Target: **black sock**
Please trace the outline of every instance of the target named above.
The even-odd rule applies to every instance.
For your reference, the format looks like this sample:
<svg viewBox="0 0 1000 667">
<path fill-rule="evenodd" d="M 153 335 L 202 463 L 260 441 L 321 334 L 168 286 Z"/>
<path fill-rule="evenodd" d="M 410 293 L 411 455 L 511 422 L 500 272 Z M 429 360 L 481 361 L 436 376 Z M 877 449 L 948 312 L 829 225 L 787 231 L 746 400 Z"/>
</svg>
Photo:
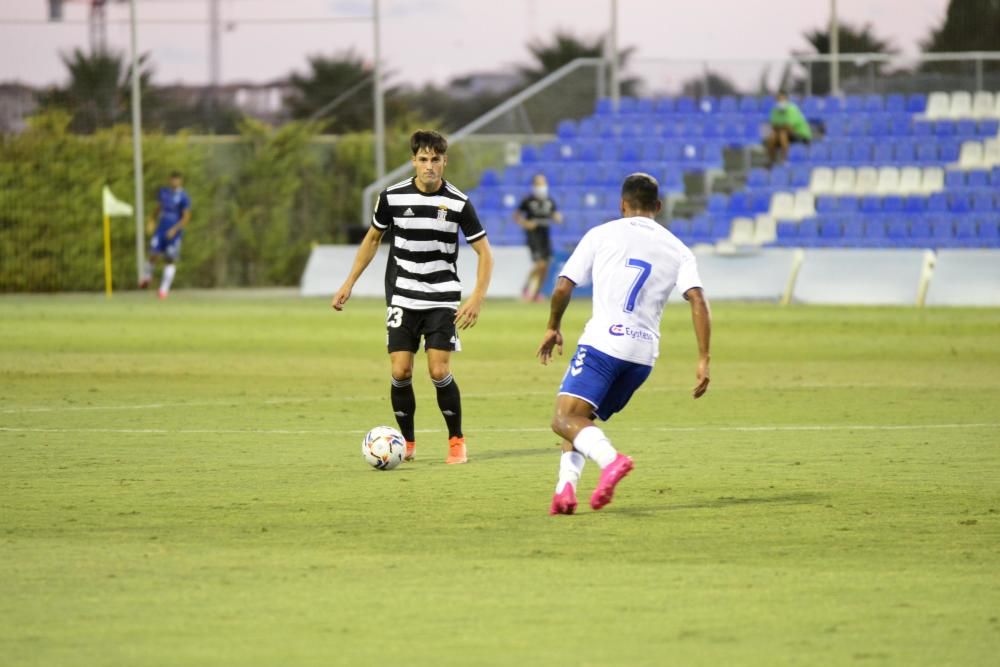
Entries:
<svg viewBox="0 0 1000 667">
<path fill-rule="evenodd" d="M 459 389 L 452 375 L 451 374 L 440 380 L 433 380 L 437 393 L 437 401 L 446 422 L 449 434 L 449 438 L 462 437 L 461 414 L 461 399 Z"/>
<path fill-rule="evenodd" d="M 398 380 L 392 377 L 391 396 L 391 402 L 397 423 L 404 438 L 408 442 L 415 442 L 414 423 L 414 415 L 416 404 L 412 384 L 412 379 Z"/>
</svg>

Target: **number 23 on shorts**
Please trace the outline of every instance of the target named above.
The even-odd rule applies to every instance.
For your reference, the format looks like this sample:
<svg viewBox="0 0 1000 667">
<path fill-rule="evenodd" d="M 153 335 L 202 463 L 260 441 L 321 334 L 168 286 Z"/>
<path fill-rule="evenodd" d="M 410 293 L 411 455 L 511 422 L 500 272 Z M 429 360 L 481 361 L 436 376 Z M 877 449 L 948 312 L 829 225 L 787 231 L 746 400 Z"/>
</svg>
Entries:
<svg viewBox="0 0 1000 667">
<path fill-rule="evenodd" d="M 387 327 L 392 328 L 396 328 L 400 326 L 402 321 L 403 312 L 402 308 L 389 306 L 387 309 L 386 322 Z"/>
</svg>

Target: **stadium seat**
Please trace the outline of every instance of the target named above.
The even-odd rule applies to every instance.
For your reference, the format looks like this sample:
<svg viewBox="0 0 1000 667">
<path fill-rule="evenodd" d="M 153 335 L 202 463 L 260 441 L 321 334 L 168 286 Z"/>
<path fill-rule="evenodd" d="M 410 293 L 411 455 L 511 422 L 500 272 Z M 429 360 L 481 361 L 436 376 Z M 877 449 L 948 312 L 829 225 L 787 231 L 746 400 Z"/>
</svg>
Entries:
<svg viewBox="0 0 1000 667">
<path fill-rule="evenodd" d="M 849 218 L 844 221 L 842 229 L 842 244 L 846 246 L 858 246 L 864 244 L 865 228 L 865 221 L 861 218 Z"/>
<path fill-rule="evenodd" d="M 956 91 L 951 94 L 948 116 L 954 119 L 966 118 L 972 116 L 972 95 L 967 91 Z"/>
<path fill-rule="evenodd" d="M 927 208 L 927 197 L 916 195 L 905 196 L 903 200 L 903 212 L 912 215 L 922 214 Z"/>
<path fill-rule="evenodd" d="M 668 228 L 673 234 L 685 242 L 690 239 L 691 233 L 691 221 L 684 219 L 674 219 L 669 222 Z"/>
<path fill-rule="evenodd" d="M 854 194 L 863 195 L 876 192 L 878 183 L 878 172 L 874 167 L 868 166 L 863 166 L 856 171 L 854 187 Z"/>
<path fill-rule="evenodd" d="M 780 246 L 793 246 L 797 243 L 798 239 L 799 223 L 793 222 L 778 222 L 776 225 L 775 239 L 774 244 Z"/>
<path fill-rule="evenodd" d="M 888 244 L 887 237 L 887 232 L 885 223 L 881 220 L 869 220 L 865 222 L 864 235 L 861 243 L 866 247 L 883 247 Z"/>
<path fill-rule="evenodd" d="M 947 138 L 938 141 L 938 162 L 948 164 L 958 162 L 960 155 L 961 141 L 957 138 Z"/>
<path fill-rule="evenodd" d="M 890 130 L 885 134 L 896 136 L 908 136 L 912 135 L 914 122 L 910 114 L 893 116 L 890 122 Z"/>
<path fill-rule="evenodd" d="M 878 181 L 875 192 L 881 195 L 895 193 L 899 191 L 899 180 L 900 176 L 898 168 L 893 167 L 881 167 L 878 173 Z"/>
<path fill-rule="evenodd" d="M 812 170 L 809 185 L 809 191 L 815 194 L 832 194 L 834 182 L 834 170 L 828 167 L 817 167 Z"/>
<path fill-rule="evenodd" d="M 1000 246 L 1000 224 L 995 216 L 993 217 L 980 220 L 977 226 L 977 239 L 979 247 L 996 247 Z"/>
<path fill-rule="evenodd" d="M 904 219 L 890 219 L 885 225 L 885 236 L 888 243 L 893 246 L 904 246 L 908 244 L 910 227 Z"/>
<path fill-rule="evenodd" d="M 950 219 L 936 219 L 931 221 L 931 238 L 937 248 L 948 247 L 952 244 L 954 233 L 954 225 Z"/>
<path fill-rule="evenodd" d="M 657 115 L 668 115 L 673 113 L 675 109 L 675 100 L 671 97 L 663 97 L 659 98 L 656 98 L 653 103 L 653 113 Z"/>
<path fill-rule="evenodd" d="M 945 185 L 944 181 L 945 173 L 941 167 L 928 167 L 923 170 L 920 181 L 918 192 L 926 195 L 943 190 Z"/>
<path fill-rule="evenodd" d="M 858 197 L 851 195 L 845 196 L 838 197 L 836 201 L 837 207 L 836 209 L 839 213 L 850 214 L 856 213 L 859 209 L 859 202 Z"/>
<path fill-rule="evenodd" d="M 882 95 L 871 94 L 866 96 L 865 97 L 863 110 L 868 113 L 879 113 L 883 111 L 884 107 L 884 101 Z"/>
<path fill-rule="evenodd" d="M 986 91 L 978 91 L 973 95 L 972 104 L 972 117 L 977 118 L 989 118 L 994 116 L 994 93 Z"/>
<path fill-rule="evenodd" d="M 829 195 L 818 195 L 815 199 L 815 207 L 817 214 L 823 214 L 836 212 L 838 209 L 838 201 L 836 197 Z"/>
<path fill-rule="evenodd" d="M 971 204 L 970 197 L 964 192 L 962 193 L 950 193 L 948 197 L 948 210 L 955 214 L 962 214 L 970 212 L 971 208 Z"/>
<path fill-rule="evenodd" d="M 842 226 L 840 221 L 835 219 L 828 219 L 821 222 L 819 226 L 819 231 L 820 245 L 829 246 L 839 245 L 843 234 Z"/>
<path fill-rule="evenodd" d="M 788 183 L 790 187 L 795 189 L 806 188 L 808 187 L 811 179 L 811 168 L 804 165 L 796 165 L 791 168 Z M 774 185 L 773 180 L 771 185 Z"/>
<path fill-rule="evenodd" d="M 996 138 L 1000 132 L 1000 120 L 996 119 L 984 119 L 979 121 L 977 131 L 977 136 L 988 138 Z"/>
<path fill-rule="evenodd" d="M 881 212 L 882 200 L 882 196 L 869 195 L 862 198 L 859 203 L 859 209 L 862 213 L 871 214 L 876 214 Z"/>
<path fill-rule="evenodd" d="M 790 145 L 788 152 L 788 162 L 793 163 L 799 163 L 806 162 L 809 158 L 809 150 L 805 145 L 798 143 Z"/>
<path fill-rule="evenodd" d="M 881 209 L 883 213 L 890 214 L 897 214 L 903 212 L 903 197 L 896 195 L 891 195 L 882 198 L 882 204 Z"/>
<path fill-rule="evenodd" d="M 757 245 L 764 245 L 772 243 L 776 240 L 777 233 L 776 230 L 776 220 L 772 217 L 768 215 L 758 215 L 755 222 L 754 229 L 753 243 Z"/>
<path fill-rule="evenodd" d="M 904 194 L 914 194 L 921 191 L 922 175 L 921 169 L 917 167 L 904 167 L 900 172 L 900 177 L 897 189 L 897 192 Z"/>
<path fill-rule="evenodd" d="M 872 162 L 877 165 L 886 165 L 894 163 L 894 144 L 888 141 L 883 141 L 876 144 L 873 149 Z"/>
<path fill-rule="evenodd" d="M 962 119 L 955 122 L 955 136 L 962 140 L 975 138 L 979 134 L 979 129 L 977 121 L 972 119 Z"/>
<path fill-rule="evenodd" d="M 756 168 L 749 172 L 746 185 L 750 189 L 765 188 L 769 186 L 770 182 L 768 171 L 764 169 Z"/>
<path fill-rule="evenodd" d="M 819 235 L 819 228 L 818 221 L 814 218 L 809 218 L 799 223 L 798 234 L 798 244 L 809 247 L 814 247 L 818 245 Z"/>
<path fill-rule="evenodd" d="M 983 144 L 982 167 L 986 168 L 991 168 L 1000 164 L 1000 139 L 993 138 L 985 141 Z"/>
<path fill-rule="evenodd" d="M 706 208 L 706 211 L 711 214 L 721 214 L 726 212 L 729 204 L 729 198 L 724 194 L 718 193 L 714 193 L 709 196 Z"/>
<path fill-rule="evenodd" d="M 885 104 L 885 111 L 893 113 L 901 113 L 906 111 L 906 100 L 904 96 L 900 94 L 891 94 L 886 97 Z"/>
<path fill-rule="evenodd" d="M 990 174 L 987 170 L 979 169 L 977 170 L 971 170 L 964 173 L 965 179 L 964 185 L 971 189 L 987 189 L 991 187 L 990 182 Z M 956 172 L 961 174 L 964 172 Z"/>
<path fill-rule="evenodd" d="M 943 212 L 948 210 L 948 196 L 942 192 L 938 192 L 932 194 L 926 198 L 926 211 L 930 213 Z"/>
<path fill-rule="evenodd" d="M 982 142 L 976 141 L 965 141 L 962 145 L 958 163 L 958 167 L 962 169 L 975 169 L 984 166 L 984 147 Z"/>
<path fill-rule="evenodd" d="M 908 237 L 912 246 L 926 246 L 931 245 L 931 220 L 927 218 L 919 218 L 912 221 L 909 227 Z"/>
<path fill-rule="evenodd" d="M 794 199 L 793 218 L 800 220 L 807 217 L 815 215 L 815 208 L 814 197 L 810 192 L 804 191 L 796 191 Z"/>
<path fill-rule="evenodd" d="M 769 212 L 771 216 L 779 220 L 788 220 L 793 219 L 795 207 L 795 198 L 793 194 L 789 192 L 777 192 L 772 196 L 771 203 Z"/>
<path fill-rule="evenodd" d="M 930 164 L 938 162 L 938 147 L 936 142 L 928 141 L 928 142 L 920 144 L 917 149 L 916 158 L 917 163 L 924 164 Z"/>
<path fill-rule="evenodd" d="M 754 244 L 754 223 L 753 219 L 746 217 L 738 217 L 733 219 L 729 239 L 735 246 L 744 246 Z"/>
<path fill-rule="evenodd" d="M 955 224 L 954 231 L 953 244 L 957 247 L 975 247 L 978 245 L 977 240 L 977 220 L 970 218 L 964 218 L 958 220 Z"/>
<path fill-rule="evenodd" d="M 906 111 L 913 114 L 922 114 L 926 112 L 928 105 L 928 99 L 925 94 L 911 94 L 907 99 L 906 107 Z"/>
<path fill-rule="evenodd" d="M 925 114 L 928 119 L 937 119 L 949 117 L 950 109 L 950 97 L 948 93 L 943 91 L 935 91 L 930 94 L 927 99 Z"/>
<path fill-rule="evenodd" d="M 988 191 L 980 191 L 973 194 L 971 198 L 971 210 L 976 213 L 983 213 L 992 212 L 995 207 L 995 202 L 993 193 Z"/>
<path fill-rule="evenodd" d="M 834 173 L 833 189 L 833 193 L 837 195 L 842 195 L 854 192 L 855 178 L 855 170 L 851 167 L 838 167 Z"/>
</svg>

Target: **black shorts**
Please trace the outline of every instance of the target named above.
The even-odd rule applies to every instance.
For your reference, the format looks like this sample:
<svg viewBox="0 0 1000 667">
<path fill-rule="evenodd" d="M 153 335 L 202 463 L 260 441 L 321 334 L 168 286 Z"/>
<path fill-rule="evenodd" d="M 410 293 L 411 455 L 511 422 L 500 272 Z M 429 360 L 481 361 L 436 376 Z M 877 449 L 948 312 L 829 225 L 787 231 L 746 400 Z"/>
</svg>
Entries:
<svg viewBox="0 0 1000 667">
<path fill-rule="evenodd" d="M 411 310 L 389 305 L 386 319 L 388 352 L 408 351 L 415 354 L 419 348 L 420 338 L 424 337 L 424 350 L 433 349 L 449 351 L 460 351 L 461 347 L 454 320 L 456 311 L 449 308 L 439 308 L 427 310 Z"/>
<path fill-rule="evenodd" d="M 527 236 L 527 244 L 530 251 L 532 260 L 536 261 L 549 260 L 552 256 L 552 252 L 549 227 L 541 226 L 526 232 Z"/>
</svg>

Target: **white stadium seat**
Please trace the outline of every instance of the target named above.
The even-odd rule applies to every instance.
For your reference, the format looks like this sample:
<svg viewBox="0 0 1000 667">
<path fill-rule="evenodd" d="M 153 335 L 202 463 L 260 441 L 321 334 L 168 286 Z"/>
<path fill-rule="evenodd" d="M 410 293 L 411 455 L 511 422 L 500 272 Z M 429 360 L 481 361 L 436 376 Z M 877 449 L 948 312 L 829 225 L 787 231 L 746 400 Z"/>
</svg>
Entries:
<svg viewBox="0 0 1000 667">
<path fill-rule="evenodd" d="M 878 173 L 878 183 L 876 189 L 875 194 L 882 195 L 895 194 L 899 189 L 899 170 L 894 167 L 881 167 Z"/>
<path fill-rule="evenodd" d="M 838 167 L 834 173 L 833 194 L 838 195 L 845 195 L 850 194 L 854 191 L 855 179 L 855 170 L 851 167 Z"/>
<path fill-rule="evenodd" d="M 992 116 L 1000 119 L 1000 93 L 994 94 L 994 104 Z"/>
<path fill-rule="evenodd" d="M 940 91 L 936 91 L 929 94 L 925 116 L 929 119 L 940 119 L 949 117 L 950 105 L 950 95 L 946 92 Z"/>
<path fill-rule="evenodd" d="M 814 196 L 808 191 L 801 190 L 796 192 L 794 202 L 793 219 L 801 221 L 803 218 L 810 217 L 815 215 L 815 203 Z"/>
<path fill-rule="evenodd" d="M 877 191 L 878 177 L 878 170 L 873 167 L 860 167 L 856 173 L 854 188 L 854 194 L 861 195 L 873 194 Z"/>
<path fill-rule="evenodd" d="M 753 244 L 754 230 L 754 222 L 751 218 L 745 217 L 737 217 L 732 222 L 730 238 L 731 243 L 736 246 L 745 246 Z"/>
<path fill-rule="evenodd" d="M 776 240 L 776 220 L 771 216 L 764 214 L 759 214 L 756 219 L 756 224 L 754 230 L 754 236 L 753 240 L 754 244 L 759 245 L 770 243 Z"/>
<path fill-rule="evenodd" d="M 955 119 L 968 118 L 972 117 L 972 94 L 966 91 L 956 91 L 951 94 L 949 110 L 949 116 Z"/>
<path fill-rule="evenodd" d="M 777 192 L 772 197 L 769 212 L 771 216 L 779 220 L 788 220 L 792 218 L 794 214 L 794 195 L 789 192 Z"/>
<path fill-rule="evenodd" d="M 926 195 L 942 191 L 945 186 L 945 179 L 944 170 L 940 167 L 927 167 L 924 168 L 920 184 L 919 193 Z"/>
<path fill-rule="evenodd" d="M 958 163 L 958 167 L 963 170 L 978 169 L 983 167 L 984 149 L 983 143 L 976 141 L 967 141 L 962 144 Z"/>
<path fill-rule="evenodd" d="M 915 194 L 920 191 L 922 176 L 920 167 L 904 167 L 900 172 L 898 187 L 895 194 L 900 194 L 904 195 Z"/>
<path fill-rule="evenodd" d="M 993 93 L 986 91 L 979 91 L 974 94 L 972 104 L 972 115 L 976 118 L 989 118 L 995 116 L 994 106 L 995 102 Z"/>
<path fill-rule="evenodd" d="M 812 170 L 810 177 L 809 191 L 815 194 L 829 194 L 833 192 L 834 178 L 834 173 L 832 169 L 827 167 L 817 167 Z"/>
<path fill-rule="evenodd" d="M 985 141 L 983 145 L 983 168 L 991 168 L 996 166 L 1000 166 L 1000 139 L 994 138 Z"/>
</svg>

